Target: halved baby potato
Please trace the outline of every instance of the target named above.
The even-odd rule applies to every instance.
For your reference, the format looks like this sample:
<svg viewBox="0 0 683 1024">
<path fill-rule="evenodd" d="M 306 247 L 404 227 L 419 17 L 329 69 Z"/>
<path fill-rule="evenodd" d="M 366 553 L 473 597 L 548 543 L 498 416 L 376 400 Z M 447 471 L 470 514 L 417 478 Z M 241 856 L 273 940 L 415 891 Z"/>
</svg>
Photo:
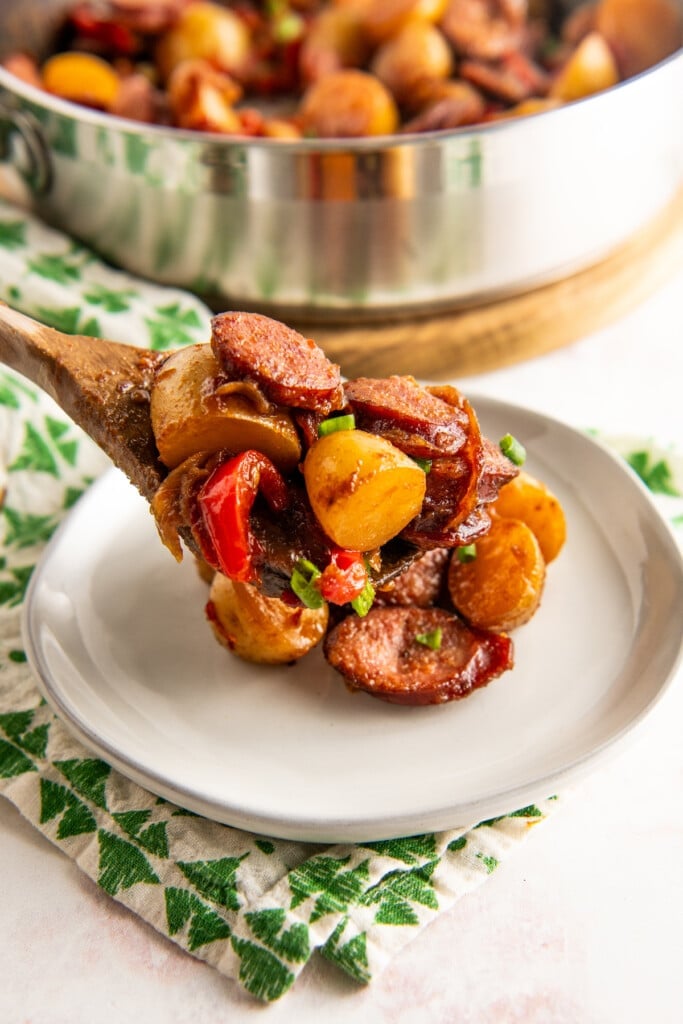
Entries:
<svg viewBox="0 0 683 1024">
<path fill-rule="evenodd" d="M 545 562 L 538 542 L 532 530 L 521 520 L 492 517 L 490 532 L 476 542 L 476 558 L 462 563 L 455 552 L 449 565 L 448 588 L 455 608 L 471 625 L 494 632 L 509 631 L 527 622 L 536 611 L 540 603 L 546 572 Z"/>
<path fill-rule="evenodd" d="M 563 509 L 559 501 L 543 482 L 522 471 L 518 476 L 502 487 L 492 508 L 499 516 L 520 520 L 532 530 L 538 540 L 545 562 L 549 563 L 557 557 L 566 540 L 566 522 Z"/>
<path fill-rule="evenodd" d="M 301 458 L 300 442 L 291 417 L 283 410 L 259 411 L 246 392 L 214 393 L 214 383 L 221 370 L 209 344 L 200 344 L 178 350 L 168 357 L 157 372 L 151 396 L 151 418 L 154 435 L 161 459 L 168 468 L 173 468 L 197 452 L 226 450 L 233 455 L 252 448 L 266 455 L 284 472 L 292 470 Z"/>
<path fill-rule="evenodd" d="M 317 439 L 308 452 L 303 467 L 304 478 L 311 507 L 325 533 L 340 547 L 358 551 L 368 551 L 380 546 L 398 534 L 420 511 L 425 495 L 426 481 L 425 474 L 418 464 L 385 439 L 361 430 L 352 429 L 337 431 Z"/>
<path fill-rule="evenodd" d="M 549 97 L 569 102 L 583 98 L 612 87 L 619 82 L 620 76 L 616 61 L 611 49 L 604 37 L 597 32 L 590 32 L 579 44 L 552 84 Z"/>
<path fill-rule="evenodd" d="M 216 573 L 212 583 L 206 608 L 207 617 L 219 642 L 245 661 L 266 664 L 282 664 L 298 660 L 322 640 L 326 631 L 329 613 L 327 603 L 317 609 L 289 605 L 278 599 L 264 596 L 255 586 L 232 581 L 221 573 Z"/>
</svg>

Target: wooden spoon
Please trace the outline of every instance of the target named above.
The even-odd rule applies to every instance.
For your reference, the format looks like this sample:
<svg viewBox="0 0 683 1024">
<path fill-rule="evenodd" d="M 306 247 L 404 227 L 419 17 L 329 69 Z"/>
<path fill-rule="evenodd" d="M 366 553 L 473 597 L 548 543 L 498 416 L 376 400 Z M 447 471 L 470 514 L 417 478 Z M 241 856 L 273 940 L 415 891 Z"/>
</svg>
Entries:
<svg viewBox="0 0 683 1024">
<path fill-rule="evenodd" d="M 94 337 L 64 334 L 39 323 L 0 302 L 0 361 L 32 381 L 53 398 L 66 414 L 85 431 L 125 474 L 147 500 L 151 500 L 168 471 L 159 458 L 150 417 L 150 391 L 156 369 L 165 358 L 165 354 Z M 391 545 L 386 548 L 382 568 L 371 576 L 376 585 L 383 585 L 414 560 L 418 551 L 399 542 L 395 551 Z M 179 532 L 189 549 L 197 555 L 201 554 L 188 527 L 183 526 Z"/>
<path fill-rule="evenodd" d="M 54 399 L 66 414 L 84 430 L 126 475 L 146 499 L 150 500 L 167 472 L 159 458 L 150 419 L 150 390 L 155 370 L 165 355 L 112 341 L 85 336 L 64 334 L 39 323 L 0 302 L 0 361 L 29 379 Z"/>
</svg>

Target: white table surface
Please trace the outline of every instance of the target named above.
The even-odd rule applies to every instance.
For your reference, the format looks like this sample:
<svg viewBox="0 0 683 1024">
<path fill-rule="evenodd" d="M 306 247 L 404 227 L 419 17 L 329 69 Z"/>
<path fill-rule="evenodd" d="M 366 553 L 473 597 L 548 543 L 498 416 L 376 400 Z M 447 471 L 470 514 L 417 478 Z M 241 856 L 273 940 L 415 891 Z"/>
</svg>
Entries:
<svg viewBox="0 0 683 1024">
<path fill-rule="evenodd" d="M 0 1021 L 7 1024 L 105 1024 L 127 1020 L 156 1024 L 215 1024 L 245 1020 L 374 1024 L 578 1024 L 681 1023 L 683 1014 L 683 671 L 632 744 L 567 795 L 558 811 L 489 880 L 418 936 L 367 989 L 360 987 L 315 955 L 290 993 L 279 1003 L 266 1009 L 207 966 L 187 955 L 102 893 L 78 868 L 28 825 L 8 802 L 0 799 Z M 460 382 L 465 392 L 482 392 L 534 407 L 579 426 L 600 427 L 612 434 L 641 434 L 683 444 L 683 269 L 669 285 L 621 323 L 545 357 Z"/>
</svg>

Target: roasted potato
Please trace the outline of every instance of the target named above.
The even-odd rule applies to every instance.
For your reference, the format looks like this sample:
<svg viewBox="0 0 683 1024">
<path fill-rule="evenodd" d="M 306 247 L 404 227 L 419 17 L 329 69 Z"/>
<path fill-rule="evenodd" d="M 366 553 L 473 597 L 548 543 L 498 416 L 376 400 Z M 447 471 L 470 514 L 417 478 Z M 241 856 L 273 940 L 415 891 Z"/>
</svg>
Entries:
<svg viewBox="0 0 683 1024">
<path fill-rule="evenodd" d="M 452 73 L 454 64 L 451 48 L 439 29 L 427 22 L 416 21 L 409 23 L 398 33 L 380 46 L 373 59 L 370 69 L 391 92 L 400 104 L 408 104 L 421 82 L 446 80 Z"/>
<path fill-rule="evenodd" d="M 550 90 L 550 97 L 559 99 L 566 102 L 574 101 L 614 86 L 619 82 L 619 72 L 613 53 L 603 36 L 596 32 L 590 32 L 579 44 L 552 84 Z"/>
<path fill-rule="evenodd" d="M 409 22 L 422 21 L 430 23 L 437 23 L 445 12 L 448 0 L 365 0 L 361 8 L 364 27 L 370 37 L 376 42 L 388 39 L 404 28 Z"/>
<path fill-rule="evenodd" d="M 380 81 L 369 73 L 353 69 L 334 72 L 315 82 L 305 93 L 301 105 L 301 117 L 304 134 L 320 137 L 360 137 L 390 134 L 396 131 L 399 125 L 399 113 L 392 95 Z"/>
<path fill-rule="evenodd" d="M 495 516 L 492 521 L 490 532 L 476 542 L 476 557 L 470 561 L 460 561 L 456 551 L 451 560 L 448 576 L 448 588 L 454 607 L 471 625 L 497 632 L 512 630 L 528 621 L 536 611 L 540 603 L 546 572 L 545 562 L 537 539 L 529 527 L 522 521 Z"/>
<path fill-rule="evenodd" d="M 161 36 L 155 53 L 157 66 L 163 78 L 167 79 L 178 65 L 187 59 L 203 59 L 209 61 L 216 69 L 238 75 L 243 72 L 249 58 L 251 43 L 249 33 L 243 20 L 234 12 L 208 0 L 191 4 L 182 11 L 175 25 Z"/>
<path fill-rule="evenodd" d="M 66 52 L 56 54 L 48 59 L 43 68 L 43 86 L 49 92 L 64 99 L 106 110 L 110 109 L 115 103 L 120 87 L 120 79 L 111 64 L 95 55 L 81 52 Z"/>
<path fill-rule="evenodd" d="M 236 655 L 247 661 L 266 664 L 282 664 L 298 660 L 322 640 L 328 624 L 328 607 L 325 603 L 318 609 L 291 606 L 278 599 L 263 596 L 255 586 L 232 581 L 220 573 L 216 573 L 212 583 L 206 608 L 207 617 L 218 640 Z"/>
<path fill-rule="evenodd" d="M 358 67 L 364 63 L 368 55 L 369 47 L 358 13 L 349 7 L 332 7 L 323 10 L 314 18 L 302 43 L 299 56 L 299 66 L 304 82 L 311 83 L 330 73 L 346 67 Z"/>
<path fill-rule="evenodd" d="M 566 537 L 566 522 L 561 503 L 543 483 L 522 470 L 517 477 L 502 487 L 492 508 L 499 516 L 520 520 L 531 529 L 539 543 L 545 562 L 549 563 L 555 559 L 564 545 Z"/>
<path fill-rule="evenodd" d="M 420 510 L 425 494 L 425 473 L 416 463 L 385 439 L 361 430 L 342 430 L 320 437 L 307 452 L 303 467 L 306 488 L 313 511 L 326 534 L 340 547 L 358 551 L 368 551 L 385 543 L 400 532 Z"/>
<path fill-rule="evenodd" d="M 201 344 L 177 350 L 163 363 L 156 376 L 151 396 L 151 421 L 161 460 L 171 469 L 196 452 L 226 450 L 232 454 L 253 448 L 265 454 L 283 471 L 289 471 L 296 466 L 301 456 L 301 448 L 296 430 L 289 414 L 283 411 L 259 412 L 244 393 L 216 394 L 213 386 L 220 369 L 209 344 Z"/>
</svg>

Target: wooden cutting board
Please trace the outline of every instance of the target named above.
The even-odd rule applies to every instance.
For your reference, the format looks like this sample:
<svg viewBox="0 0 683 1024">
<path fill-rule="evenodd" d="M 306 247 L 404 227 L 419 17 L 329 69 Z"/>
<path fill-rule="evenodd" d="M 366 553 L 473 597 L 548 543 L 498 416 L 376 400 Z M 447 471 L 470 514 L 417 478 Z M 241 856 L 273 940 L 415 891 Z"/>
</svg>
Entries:
<svg viewBox="0 0 683 1024">
<path fill-rule="evenodd" d="M 475 307 L 418 318 L 350 326 L 300 325 L 301 331 L 314 337 L 347 376 L 382 376 L 394 373 L 410 373 L 417 377 L 437 380 L 489 371 L 538 356 L 571 343 L 625 316 L 672 278 L 683 265 L 683 190 L 650 224 L 603 261 L 569 277 L 525 293 Z"/>
</svg>

